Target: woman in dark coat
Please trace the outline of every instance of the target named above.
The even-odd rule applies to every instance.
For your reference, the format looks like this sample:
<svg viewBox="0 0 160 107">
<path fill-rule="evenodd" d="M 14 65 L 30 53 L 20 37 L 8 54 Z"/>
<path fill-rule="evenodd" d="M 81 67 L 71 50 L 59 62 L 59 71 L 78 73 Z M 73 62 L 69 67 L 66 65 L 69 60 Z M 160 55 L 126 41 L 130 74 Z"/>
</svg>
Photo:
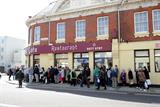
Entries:
<svg viewBox="0 0 160 107">
<path fill-rule="evenodd" d="M 22 82 L 24 78 L 24 73 L 20 70 L 16 73 L 16 77 L 19 82 L 19 88 L 22 88 Z"/>
<path fill-rule="evenodd" d="M 133 84 L 133 74 L 130 68 L 128 74 L 129 84 L 130 88 Z"/>
</svg>

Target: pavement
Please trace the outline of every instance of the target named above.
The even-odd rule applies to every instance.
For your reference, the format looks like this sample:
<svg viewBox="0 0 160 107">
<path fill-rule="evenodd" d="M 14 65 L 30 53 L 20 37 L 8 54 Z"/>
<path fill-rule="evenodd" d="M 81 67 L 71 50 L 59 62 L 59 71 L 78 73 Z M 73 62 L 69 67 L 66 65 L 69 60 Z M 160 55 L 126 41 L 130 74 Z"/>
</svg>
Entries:
<svg viewBox="0 0 160 107">
<path fill-rule="evenodd" d="M 109 93 L 117 93 L 121 92 L 123 95 L 123 91 L 125 94 L 126 92 L 129 93 L 147 94 L 151 94 L 156 96 L 160 96 L 160 88 L 149 87 L 151 88 L 148 90 L 141 90 L 135 87 L 122 86 L 116 87 L 118 88 L 107 87 L 107 91 L 106 89 L 105 91 L 103 87 L 100 88 L 100 90 L 96 90 L 96 87 L 93 85 L 90 86 L 90 88 L 86 88 L 88 87 L 84 85 L 84 87 L 80 87 L 80 85 L 76 85 L 75 87 L 70 85 L 71 84 L 64 83 L 66 84 L 57 84 L 49 83 L 51 84 L 35 83 L 23 83 L 24 86 L 28 88 L 34 89 L 47 90 L 52 90 L 56 89 L 60 90 L 64 90 L 68 91 L 66 90 L 72 91 L 70 90 L 76 91 L 74 90 L 78 91 L 91 92 Z M 7 83 L 15 85 L 18 85 L 18 81 L 14 80 L 10 80 L 12 81 L 6 81 Z"/>
</svg>

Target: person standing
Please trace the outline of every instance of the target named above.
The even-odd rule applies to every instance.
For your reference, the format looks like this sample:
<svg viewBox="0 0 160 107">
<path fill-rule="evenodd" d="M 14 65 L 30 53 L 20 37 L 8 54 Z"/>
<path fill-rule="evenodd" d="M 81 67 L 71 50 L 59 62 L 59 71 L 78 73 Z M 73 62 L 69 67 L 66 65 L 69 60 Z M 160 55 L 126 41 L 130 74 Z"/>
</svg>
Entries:
<svg viewBox="0 0 160 107">
<path fill-rule="evenodd" d="M 115 88 L 117 87 L 117 76 L 118 78 L 117 70 L 116 70 L 112 68 L 111 73 L 112 83 L 112 87 Z"/>
<path fill-rule="evenodd" d="M 102 66 L 100 69 L 100 78 L 99 76 L 100 80 L 100 85 L 98 85 L 98 91 L 100 88 L 100 86 L 103 86 L 105 91 L 106 89 L 106 71 L 105 66 Z"/>
<path fill-rule="evenodd" d="M 13 73 L 12 69 L 10 67 L 8 73 L 9 77 L 9 81 L 12 80 L 10 79 Z"/>
<path fill-rule="evenodd" d="M 111 72 L 111 67 L 109 67 L 107 71 L 107 85 L 111 87 L 112 85 L 111 73 L 112 71 Z"/>
<path fill-rule="evenodd" d="M 74 69 L 71 73 L 71 85 L 76 86 L 76 84 L 77 76 L 75 71 Z"/>
<path fill-rule="evenodd" d="M 31 66 L 28 71 L 29 77 L 29 83 L 32 83 L 33 79 L 33 68 Z"/>
<path fill-rule="evenodd" d="M 133 84 L 133 74 L 131 69 L 129 69 L 128 74 L 129 84 L 130 88 Z"/>
<path fill-rule="evenodd" d="M 121 81 L 123 86 L 127 85 L 126 84 L 126 73 L 124 69 L 123 69 L 121 73 L 120 78 Z"/>
<path fill-rule="evenodd" d="M 144 84 L 146 79 L 145 75 L 142 69 L 141 68 L 138 72 L 139 85 L 141 90 L 144 89 L 145 89 L 145 84 Z"/>
<path fill-rule="evenodd" d="M 17 78 L 19 83 L 19 88 L 22 88 L 22 82 L 24 78 L 24 72 L 23 74 L 22 70 L 19 70 L 16 75 Z"/>
<path fill-rule="evenodd" d="M 39 69 L 37 65 L 36 65 L 34 69 L 34 75 L 37 83 L 38 81 L 39 83 L 39 76 L 40 72 L 39 74 Z"/>
<path fill-rule="evenodd" d="M 96 66 L 93 72 L 94 74 L 93 73 L 94 77 L 94 79 L 95 85 L 98 87 L 95 89 L 99 90 L 100 84 L 100 70 L 98 66 Z"/>
<path fill-rule="evenodd" d="M 151 84 L 149 72 L 145 66 L 144 65 L 143 71 L 145 75 L 146 79 L 146 82 L 148 86 L 147 88 L 148 90 Z"/>
</svg>

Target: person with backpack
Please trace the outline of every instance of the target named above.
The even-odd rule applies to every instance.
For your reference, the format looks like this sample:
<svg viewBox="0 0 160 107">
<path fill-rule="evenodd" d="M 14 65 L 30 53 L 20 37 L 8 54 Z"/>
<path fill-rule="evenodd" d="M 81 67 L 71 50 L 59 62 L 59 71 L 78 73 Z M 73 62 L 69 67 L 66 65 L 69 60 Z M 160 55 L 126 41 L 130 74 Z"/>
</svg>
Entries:
<svg viewBox="0 0 160 107">
<path fill-rule="evenodd" d="M 76 82 L 77 78 L 75 70 L 74 69 L 71 73 L 71 85 L 76 86 Z"/>
</svg>

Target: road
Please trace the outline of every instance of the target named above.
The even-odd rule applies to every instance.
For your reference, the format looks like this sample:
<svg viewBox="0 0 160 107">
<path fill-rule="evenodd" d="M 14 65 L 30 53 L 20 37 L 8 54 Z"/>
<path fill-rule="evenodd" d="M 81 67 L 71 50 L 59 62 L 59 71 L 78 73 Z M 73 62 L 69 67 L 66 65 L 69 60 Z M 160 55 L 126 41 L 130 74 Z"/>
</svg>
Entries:
<svg viewBox="0 0 160 107">
<path fill-rule="evenodd" d="M 52 90 L 45 90 L 31 89 L 24 87 L 19 89 L 17 85 L 9 84 L 6 82 L 8 78 L 2 78 L 0 81 L 0 107 L 118 107 L 116 106 L 123 107 L 160 107 L 160 101 L 159 103 L 160 96 L 152 95 L 145 95 L 129 93 L 118 92 L 110 93 L 98 91 L 84 91 L 70 90 L 60 89 L 56 88 Z"/>
</svg>

